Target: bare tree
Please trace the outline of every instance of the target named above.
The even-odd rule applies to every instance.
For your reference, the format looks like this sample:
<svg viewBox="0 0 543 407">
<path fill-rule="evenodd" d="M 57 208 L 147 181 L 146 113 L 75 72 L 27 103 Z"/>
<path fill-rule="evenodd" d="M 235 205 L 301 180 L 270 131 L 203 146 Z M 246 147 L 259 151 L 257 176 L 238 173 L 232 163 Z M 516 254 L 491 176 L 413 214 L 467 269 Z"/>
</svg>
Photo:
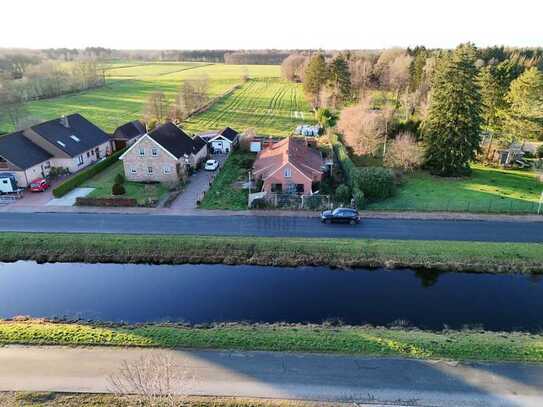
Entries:
<svg viewBox="0 0 543 407">
<path fill-rule="evenodd" d="M 395 93 L 395 104 L 397 108 L 400 95 L 402 91 L 408 87 L 410 75 L 409 71 L 413 58 L 407 54 L 403 54 L 396 57 L 390 64 L 388 68 L 388 83 L 390 87 Z"/>
<path fill-rule="evenodd" d="M 383 143 L 385 131 L 385 123 L 380 112 L 369 108 L 370 104 L 369 99 L 367 98 L 359 104 L 342 110 L 338 124 L 338 129 L 343 133 L 346 144 L 352 148 L 355 153 L 362 155 L 375 155 Z"/>
<path fill-rule="evenodd" d="M 194 384 L 194 378 L 190 375 L 186 369 L 182 369 L 176 365 L 172 358 L 159 353 L 148 356 L 143 356 L 137 360 L 133 361 L 123 361 L 123 362 L 118 372 L 109 376 L 110 389 L 118 395 L 135 394 L 139 396 L 141 404 L 148 406 L 165 406 L 163 405 L 177 406 L 188 398 L 190 391 Z"/>
<path fill-rule="evenodd" d="M 422 165 L 423 161 L 423 151 L 422 147 L 418 145 L 415 138 L 411 133 L 406 132 L 398 135 L 392 143 L 385 157 L 385 165 L 392 168 L 401 169 L 407 171 L 412 171 Z"/>
<path fill-rule="evenodd" d="M 249 128 L 241 135 L 240 142 L 240 147 L 242 151 L 250 151 L 250 147 L 251 143 L 254 139 L 256 136 L 256 132 L 254 128 Z"/>
<path fill-rule="evenodd" d="M 284 78 L 290 81 L 297 82 L 303 82 L 303 74 L 308 61 L 308 57 L 304 55 L 300 54 L 292 54 L 283 60 L 281 67 L 281 73 Z"/>
<path fill-rule="evenodd" d="M 372 73 L 373 68 L 373 64 L 370 60 L 360 59 L 352 59 L 349 64 L 349 68 L 351 73 L 351 80 L 353 92 L 359 99 L 363 99 L 366 95 L 366 92 L 370 84 L 370 80 Z"/>
<path fill-rule="evenodd" d="M 19 90 L 14 87 L 12 79 L 6 81 L 0 82 L 0 120 L 3 119 L 10 122 L 16 128 L 18 124 L 28 114 L 26 108 L 24 97 Z"/>
<path fill-rule="evenodd" d="M 145 105 L 144 109 L 144 113 L 145 121 L 148 122 L 154 120 L 161 122 L 168 118 L 169 109 L 169 105 L 163 92 L 153 92 L 148 98 Z"/>
</svg>

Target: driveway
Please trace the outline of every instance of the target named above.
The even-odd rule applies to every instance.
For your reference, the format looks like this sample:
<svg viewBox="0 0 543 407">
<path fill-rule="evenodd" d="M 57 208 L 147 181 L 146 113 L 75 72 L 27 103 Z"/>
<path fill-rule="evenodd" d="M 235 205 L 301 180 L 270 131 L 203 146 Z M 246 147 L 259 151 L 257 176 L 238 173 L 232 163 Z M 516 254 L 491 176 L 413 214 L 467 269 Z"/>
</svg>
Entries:
<svg viewBox="0 0 543 407">
<path fill-rule="evenodd" d="M 386 358 L 372 358 L 355 356 L 269 352 L 167 350 L 86 347 L 82 348 L 21 346 L 7 346 L 0 349 L 0 391 L 14 390 L 35 391 L 84 392 L 100 393 L 113 391 L 107 377 L 118 372 L 124 361 L 136 361 L 140 358 L 162 354 L 194 379 L 185 384 L 189 393 L 196 395 L 252 397 L 363 402 L 382 405 L 427 406 L 543 406 L 543 365 L 515 363 L 465 363 Z"/>
<path fill-rule="evenodd" d="M 170 206 L 171 209 L 182 210 L 197 209 L 197 202 L 202 199 L 204 193 L 208 190 L 213 179 L 220 171 L 227 156 L 223 154 L 216 154 L 211 157 L 219 162 L 219 168 L 214 172 L 201 170 L 194 174 L 189 179 L 190 181 L 183 192 L 178 197 Z"/>
<path fill-rule="evenodd" d="M 95 188 L 75 188 L 67 194 L 60 198 L 55 198 L 46 203 L 47 206 L 74 206 L 77 198 L 80 197 L 84 197 L 91 193 Z"/>
</svg>

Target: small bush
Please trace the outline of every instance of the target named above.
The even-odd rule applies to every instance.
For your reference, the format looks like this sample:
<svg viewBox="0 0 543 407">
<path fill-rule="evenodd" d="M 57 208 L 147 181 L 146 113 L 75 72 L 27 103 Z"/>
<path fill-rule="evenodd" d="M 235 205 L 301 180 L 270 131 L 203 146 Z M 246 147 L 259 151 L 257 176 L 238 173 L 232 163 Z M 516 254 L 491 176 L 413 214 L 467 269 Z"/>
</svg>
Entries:
<svg viewBox="0 0 543 407">
<path fill-rule="evenodd" d="M 126 191 L 123 185 L 118 183 L 114 183 L 112 187 L 112 195 L 118 196 L 116 195 L 122 195 L 126 193 Z"/>
<path fill-rule="evenodd" d="M 539 158 L 543 158 L 543 144 L 539 146 L 536 151 L 536 157 Z"/>
<path fill-rule="evenodd" d="M 354 188 L 353 191 L 353 198 L 355 202 L 356 207 L 359 208 L 363 208 L 365 203 L 365 198 L 364 194 L 360 189 L 356 188 Z"/>
<path fill-rule="evenodd" d="M 340 184 L 336 189 L 335 194 L 335 198 L 337 202 L 346 203 L 350 202 L 351 196 L 351 190 L 348 185 L 344 184 Z"/>
<path fill-rule="evenodd" d="M 125 176 L 121 173 L 119 173 L 115 176 L 114 181 L 115 184 L 119 184 L 121 185 L 125 183 Z"/>
<path fill-rule="evenodd" d="M 263 209 L 267 208 L 267 204 L 265 200 L 261 198 L 256 198 L 258 199 L 254 199 L 251 203 L 251 208 L 254 209 Z"/>
</svg>

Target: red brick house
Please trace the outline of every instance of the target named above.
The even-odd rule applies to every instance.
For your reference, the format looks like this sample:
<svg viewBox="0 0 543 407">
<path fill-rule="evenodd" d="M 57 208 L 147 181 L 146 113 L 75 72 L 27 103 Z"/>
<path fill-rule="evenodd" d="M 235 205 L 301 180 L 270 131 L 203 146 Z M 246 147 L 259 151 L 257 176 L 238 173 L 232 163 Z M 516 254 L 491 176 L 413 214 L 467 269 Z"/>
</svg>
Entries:
<svg viewBox="0 0 543 407">
<path fill-rule="evenodd" d="M 253 166 L 253 174 L 256 180 L 263 180 L 262 192 L 287 193 L 294 193 L 308 195 L 313 193 L 313 184 L 321 181 L 323 174 L 323 167 L 324 163 L 320 152 L 308 145 L 305 139 L 292 137 L 289 137 L 277 143 L 270 145 L 258 153 L 256 160 Z"/>
</svg>

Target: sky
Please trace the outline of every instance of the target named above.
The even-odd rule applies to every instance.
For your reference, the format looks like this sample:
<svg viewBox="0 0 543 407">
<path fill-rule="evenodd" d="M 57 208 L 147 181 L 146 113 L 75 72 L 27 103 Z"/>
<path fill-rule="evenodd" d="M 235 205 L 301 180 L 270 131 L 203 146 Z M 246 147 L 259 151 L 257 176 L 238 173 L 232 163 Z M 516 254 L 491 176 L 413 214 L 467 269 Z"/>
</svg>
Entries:
<svg viewBox="0 0 543 407">
<path fill-rule="evenodd" d="M 35 48 L 103 46 L 107 48 L 128 49 L 261 49 L 268 48 L 291 49 L 374 49 L 420 45 L 429 47 L 452 48 L 460 43 L 470 41 L 479 46 L 500 45 L 519 46 L 543 46 L 543 25 L 540 21 L 543 14 L 543 0 L 538 0 L 330 0 L 188 0 L 8 0 L 1 6 L 0 47 Z"/>
</svg>

